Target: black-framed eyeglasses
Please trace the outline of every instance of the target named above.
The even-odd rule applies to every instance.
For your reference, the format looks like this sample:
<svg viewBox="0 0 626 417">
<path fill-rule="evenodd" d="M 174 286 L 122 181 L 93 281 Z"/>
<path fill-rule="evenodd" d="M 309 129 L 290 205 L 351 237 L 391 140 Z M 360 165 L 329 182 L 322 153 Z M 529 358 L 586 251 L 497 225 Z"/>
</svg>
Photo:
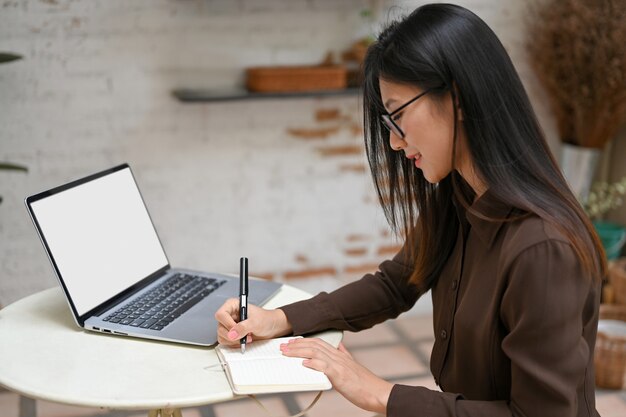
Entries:
<svg viewBox="0 0 626 417">
<path fill-rule="evenodd" d="M 391 113 L 381 115 L 382 124 L 391 132 L 400 138 L 404 140 L 405 134 L 401 129 L 395 122 L 393 116 L 397 114 L 411 104 L 423 96 L 432 91 L 441 87 L 436 87 L 427 89 L 410 100 L 402 105 Z"/>
</svg>

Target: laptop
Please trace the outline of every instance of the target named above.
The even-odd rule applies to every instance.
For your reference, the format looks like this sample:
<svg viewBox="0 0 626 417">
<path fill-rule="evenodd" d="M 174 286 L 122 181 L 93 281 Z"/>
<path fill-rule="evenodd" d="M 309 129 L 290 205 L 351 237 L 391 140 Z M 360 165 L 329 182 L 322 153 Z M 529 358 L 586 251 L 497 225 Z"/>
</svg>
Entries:
<svg viewBox="0 0 626 417">
<path fill-rule="evenodd" d="M 171 267 L 128 163 L 117 166 L 25 198 L 25 204 L 65 295 L 77 325 L 87 330 L 117 335 L 204 346 L 214 345 L 217 341 L 217 325 L 214 314 L 227 298 L 239 296 L 239 279 L 233 276 Z M 262 305 L 279 291 L 281 284 L 262 280 L 250 280 L 248 300 L 251 304 Z M 238 265 L 239 256 L 233 255 L 233 264 Z"/>
</svg>

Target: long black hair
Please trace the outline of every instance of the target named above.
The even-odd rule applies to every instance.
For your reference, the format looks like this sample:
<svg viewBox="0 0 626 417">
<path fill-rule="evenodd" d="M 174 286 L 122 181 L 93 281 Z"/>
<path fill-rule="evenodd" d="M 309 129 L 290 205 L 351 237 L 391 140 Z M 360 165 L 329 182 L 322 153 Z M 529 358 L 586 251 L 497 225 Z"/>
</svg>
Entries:
<svg viewBox="0 0 626 417">
<path fill-rule="evenodd" d="M 477 172 L 494 198 L 515 208 L 518 214 L 535 214 L 557 227 L 567 237 L 585 269 L 594 277 L 605 277 L 606 271 L 604 252 L 592 225 L 569 188 L 550 151 L 526 93 L 511 60 L 494 32 L 474 13 L 459 6 L 447 4 L 428 4 L 420 7 L 404 18 L 389 24 L 369 48 L 364 63 L 363 103 L 364 107 L 365 145 L 375 186 L 386 217 L 394 231 L 406 237 L 409 250 L 416 262 L 411 282 L 428 287 L 439 274 L 456 242 L 459 222 L 453 201 L 469 210 L 474 194 L 470 187 L 454 169 L 456 149 L 459 108 L 462 113 L 468 148 Z M 387 113 L 382 103 L 379 79 L 433 90 L 428 98 L 439 102 L 446 95 L 451 95 L 454 114 L 454 134 L 451 173 L 437 184 L 428 184 L 420 170 L 415 169 L 400 152 L 393 151 L 389 145 L 389 132 L 381 126 L 381 115 Z"/>
</svg>

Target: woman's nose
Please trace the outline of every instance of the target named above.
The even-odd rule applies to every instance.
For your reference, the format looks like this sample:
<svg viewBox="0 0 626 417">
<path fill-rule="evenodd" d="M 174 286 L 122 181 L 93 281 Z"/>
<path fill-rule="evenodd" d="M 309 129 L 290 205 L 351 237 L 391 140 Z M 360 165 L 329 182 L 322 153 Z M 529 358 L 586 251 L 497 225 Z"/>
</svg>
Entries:
<svg viewBox="0 0 626 417">
<path fill-rule="evenodd" d="M 405 145 L 405 141 L 394 133 L 390 131 L 390 140 L 389 138 L 391 148 L 394 150 L 398 151 L 402 149 Z"/>
</svg>

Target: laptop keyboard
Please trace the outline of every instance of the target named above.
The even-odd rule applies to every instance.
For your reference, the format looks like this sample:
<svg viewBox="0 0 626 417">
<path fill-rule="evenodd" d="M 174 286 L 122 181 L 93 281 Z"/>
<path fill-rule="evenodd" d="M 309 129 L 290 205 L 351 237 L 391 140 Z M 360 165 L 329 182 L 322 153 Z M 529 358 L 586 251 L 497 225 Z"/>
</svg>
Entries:
<svg viewBox="0 0 626 417">
<path fill-rule="evenodd" d="M 226 282 L 226 280 L 220 280 L 181 273 L 178 273 L 145 294 L 117 310 L 102 320 L 118 324 L 160 331 L 188 310 Z"/>
</svg>

